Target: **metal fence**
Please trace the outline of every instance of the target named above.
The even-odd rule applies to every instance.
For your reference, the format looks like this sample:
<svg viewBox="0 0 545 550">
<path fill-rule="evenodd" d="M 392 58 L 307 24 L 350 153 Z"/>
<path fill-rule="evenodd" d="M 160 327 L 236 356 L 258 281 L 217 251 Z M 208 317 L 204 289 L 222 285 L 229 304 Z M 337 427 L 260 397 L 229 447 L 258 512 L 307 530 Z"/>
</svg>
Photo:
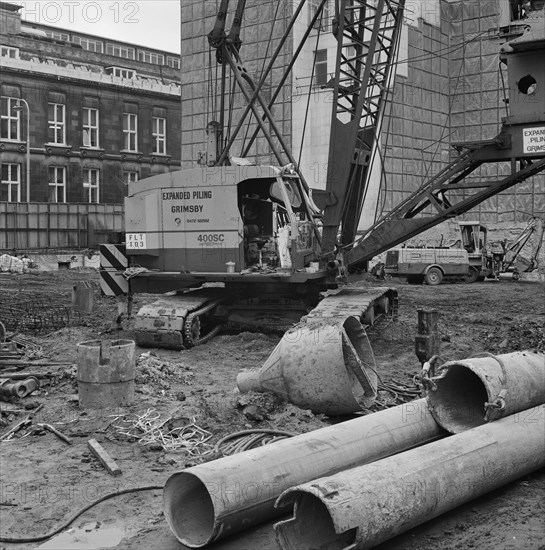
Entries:
<svg viewBox="0 0 545 550">
<path fill-rule="evenodd" d="M 42 203 L 14 203 L 0 202 L 0 251 L 41 249 L 50 248 L 89 248 L 108 241 L 109 235 L 123 231 L 123 206 L 119 204 L 74 204 Z"/>
</svg>

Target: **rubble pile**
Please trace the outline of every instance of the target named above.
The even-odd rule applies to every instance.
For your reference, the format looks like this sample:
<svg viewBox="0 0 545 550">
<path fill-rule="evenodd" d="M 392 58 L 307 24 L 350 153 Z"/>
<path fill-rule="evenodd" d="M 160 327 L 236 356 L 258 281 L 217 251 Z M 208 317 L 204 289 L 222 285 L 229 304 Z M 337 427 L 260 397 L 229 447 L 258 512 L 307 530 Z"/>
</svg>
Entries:
<svg viewBox="0 0 545 550">
<path fill-rule="evenodd" d="M 190 384 L 194 377 L 190 367 L 177 363 L 175 364 L 158 358 L 149 352 L 144 352 L 137 358 L 136 367 L 137 369 L 135 383 L 145 386 L 150 386 L 155 389 L 164 390 L 170 390 L 173 382 L 186 385 Z"/>
<path fill-rule="evenodd" d="M 308 410 L 302 409 L 294 405 L 283 400 L 276 395 L 270 392 L 259 393 L 251 391 L 238 397 L 236 405 L 247 420 L 256 424 L 271 424 L 277 426 L 287 427 L 291 430 L 296 431 L 306 431 L 323 427 L 329 424 L 328 417 L 322 413 L 317 415 Z"/>
</svg>

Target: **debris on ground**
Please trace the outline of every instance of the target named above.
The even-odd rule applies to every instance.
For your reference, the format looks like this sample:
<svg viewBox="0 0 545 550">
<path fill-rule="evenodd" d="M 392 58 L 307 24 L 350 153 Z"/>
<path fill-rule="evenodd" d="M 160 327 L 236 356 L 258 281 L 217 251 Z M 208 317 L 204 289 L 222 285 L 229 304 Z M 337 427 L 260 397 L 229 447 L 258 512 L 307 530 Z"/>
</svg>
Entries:
<svg viewBox="0 0 545 550">
<path fill-rule="evenodd" d="M 282 398 L 271 392 L 256 392 L 252 391 L 237 396 L 236 407 L 240 410 L 247 420 L 256 423 L 266 422 L 278 426 L 292 426 L 298 430 L 299 425 L 305 425 L 304 431 L 308 431 L 312 429 L 317 429 L 329 425 L 328 417 L 323 414 L 314 414 L 311 410 L 302 409 L 294 405 L 283 400 Z"/>
<path fill-rule="evenodd" d="M 31 262 L 28 258 L 20 258 L 8 254 L 0 255 L 0 272 L 5 272 L 17 274 L 27 273 Z"/>
<path fill-rule="evenodd" d="M 515 322 L 515 324 L 510 325 L 504 330 L 491 332 L 486 335 L 485 340 L 487 351 L 494 352 L 506 353 L 523 349 L 538 352 L 545 352 L 545 328 L 543 324 L 533 321 L 526 321 L 524 322 Z"/>
<path fill-rule="evenodd" d="M 38 423 L 37 426 L 40 429 L 46 430 L 52 433 L 58 437 L 60 439 L 69 445 L 73 444 L 72 443 L 72 440 L 64 434 L 59 431 L 51 425 L 50 424 L 42 423 Z"/>
<path fill-rule="evenodd" d="M 11 377 L 6 377 L 2 376 L 0 379 L 0 398 L 8 398 L 12 397 L 23 398 L 29 395 L 41 386 L 37 378 L 32 376 L 23 377 L 22 379 L 17 380 Z"/>
<path fill-rule="evenodd" d="M 29 331 L 36 333 L 40 333 L 47 330 L 51 330 L 79 323 L 81 319 L 81 314 L 73 310 L 70 305 L 62 303 L 58 296 L 48 294 L 34 293 L 0 293 L 0 317 L 8 330 Z"/>
<path fill-rule="evenodd" d="M 0 349 L 0 377 L 31 375 L 39 380 L 41 388 L 28 397 L 0 403 L 0 436 L 1 472 L 4 481 L 0 512 L 1 534 L 22 531 L 29 537 L 42 531 L 46 519 L 61 520 L 78 508 L 122 485 L 161 484 L 172 471 L 264 444 L 275 444 L 276 435 L 266 429 L 295 435 L 328 426 L 346 418 L 329 418 L 295 406 L 268 392 L 241 394 L 236 391 L 236 377 L 241 368 L 260 368 L 280 340 L 278 333 L 228 330 L 205 344 L 185 351 L 136 348 L 135 403 L 125 408 L 82 410 L 77 402 L 76 347 L 79 342 L 102 338 L 99 334 L 118 314 L 115 298 L 101 296 L 96 291 L 92 316 L 72 316 L 67 326 L 39 330 L 6 328 L 6 339 L 16 344 L 13 352 Z M 422 367 L 414 352 L 418 308 L 437 308 L 440 312 L 441 362 L 471 357 L 483 353 L 506 353 L 520 349 L 543 350 L 544 286 L 539 284 L 503 282 L 433 287 L 408 285 L 394 281 L 400 292 L 399 319 L 368 329 L 380 378 L 374 411 L 420 397 L 420 385 L 415 377 Z M 536 534 L 542 527 L 540 509 L 545 482 L 545 472 L 535 473 L 501 490 L 500 497 L 493 494 L 449 514 L 402 539 L 395 548 L 436 550 L 458 546 L 505 547 L 515 531 L 518 539 L 512 545 L 538 550 Z M 145 550 L 152 548 L 174 550 L 176 544 L 164 520 L 148 524 L 160 508 L 159 498 L 143 493 L 135 498 L 112 501 L 105 512 L 97 510 L 97 520 L 113 513 L 129 529 L 120 550 Z M 97 290 L 98 273 L 64 270 L 46 274 L 0 275 L 3 296 L 24 294 L 56 296 L 59 306 L 70 307 L 72 289 L 76 281 L 87 278 Z M 111 479 L 86 447 L 89 438 L 98 441 L 123 471 L 123 475 Z M 133 320 L 124 320 L 115 338 L 133 339 Z M 136 295 L 133 311 L 157 298 L 150 295 Z M 48 424 L 73 442 L 70 446 L 41 424 Z M 3 364 L 3 359 L 25 362 L 32 366 Z M 18 550 L 32 550 L 36 544 L 22 544 Z M 455 527 L 462 523 L 467 527 L 463 532 Z"/>
<path fill-rule="evenodd" d="M 144 385 L 151 386 L 155 389 L 166 390 L 170 390 L 173 383 L 179 384 L 180 382 L 185 385 L 189 385 L 194 377 L 194 375 L 191 368 L 185 365 L 175 364 L 168 361 L 159 359 L 150 352 L 145 352 L 138 357 L 136 363 L 136 383 Z"/>
<path fill-rule="evenodd" d="M 179 419 L 171 417 L 162 418 L 161 413 L 149 408 L 144 414 L 116 415 L 112 425 L 117 435 L 125 436 L 129 441 L 133 441 L 146 446 L 153 450 L 177 451 L 182 449 L 189 457 L 201 456 L 210 451 L 212 446 L 207 443 L 212 437 L 211 433 L 198 426 L 193 419 L 180 426 Z"/>
<path fill-rule="evenodd" d="M 42 404 L 34 409 L 32 413 L 29 414 L 22 420 L 6 432 L 0 436 L 0 441 L 9 441 L 13 439 L 14 434 L 23 428 L 31 425 L 34 417 L 45 406 Z"/>
</svg>

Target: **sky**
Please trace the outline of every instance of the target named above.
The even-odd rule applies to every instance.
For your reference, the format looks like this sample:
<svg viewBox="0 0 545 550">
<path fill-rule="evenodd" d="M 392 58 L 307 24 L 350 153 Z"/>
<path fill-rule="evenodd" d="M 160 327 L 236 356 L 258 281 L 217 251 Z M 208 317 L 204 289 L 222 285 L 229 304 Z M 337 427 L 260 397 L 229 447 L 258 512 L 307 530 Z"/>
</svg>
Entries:
<svg viewBox="0 0 545 550">
<path fill-rule="evenodd" d="M 21 13 L 24 21 L 39 23 L 68 29 L 176 53 L 180 53 L 180 4 L 181 0 L 140 0 L 132 1 L 120 0 L 116 1 L 110 0 L 89 1 L 85 0 L 10 0 L 23 7 Z"/>
</svg>

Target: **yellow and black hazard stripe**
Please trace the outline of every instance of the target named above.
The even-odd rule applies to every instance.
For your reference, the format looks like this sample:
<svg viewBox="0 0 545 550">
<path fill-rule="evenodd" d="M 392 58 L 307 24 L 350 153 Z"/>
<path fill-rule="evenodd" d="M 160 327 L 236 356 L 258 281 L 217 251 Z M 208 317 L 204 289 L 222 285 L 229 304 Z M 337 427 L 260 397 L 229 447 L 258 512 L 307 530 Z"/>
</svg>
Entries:
<svg viewBox="0 0 545 550">
<path fill-rule="evenodd" d="M 129 285 L 128 281 L 123 274 L 128 267 L 128 259 L 125 245 L 104 244 L 99 246 L 100 258 L 100 284 L 103 295 L 110 296 L 117 296 L 127 294 L 129 290 Z"/>
<path fill-rule="evenodd" d="M 99 246 L 100 258 L 100 268 L 110 270 L 120 270 L 125 271 L 128 267 L 128 259 L 125 245 L 107 244 L 103 244 Z"/>
</svg>

